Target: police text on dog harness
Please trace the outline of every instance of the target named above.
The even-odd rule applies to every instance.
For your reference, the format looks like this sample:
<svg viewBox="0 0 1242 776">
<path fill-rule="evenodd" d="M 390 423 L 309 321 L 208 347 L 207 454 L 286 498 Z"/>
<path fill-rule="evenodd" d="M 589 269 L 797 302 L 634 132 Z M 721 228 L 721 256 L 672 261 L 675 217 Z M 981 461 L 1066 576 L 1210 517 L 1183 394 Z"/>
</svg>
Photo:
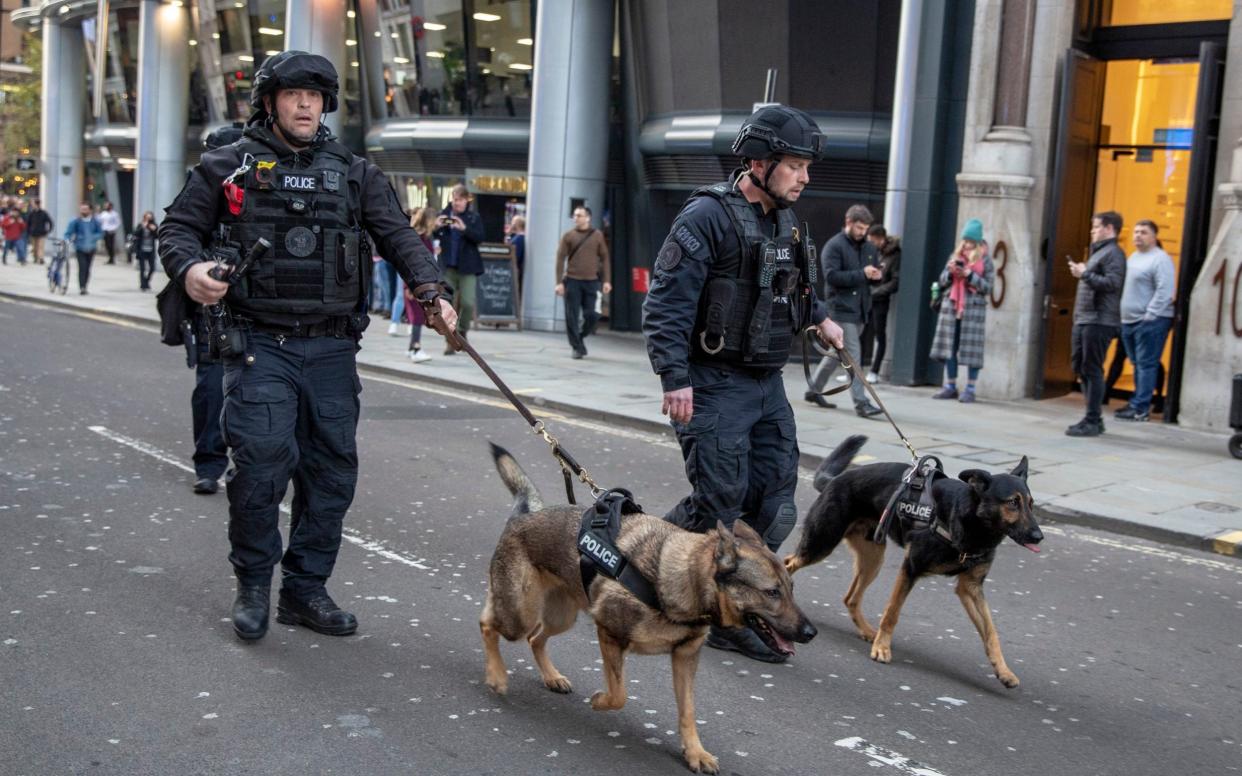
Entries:
<svg viewBox="0 0 1242 776">
<path fill-rule="evenodd" d="M 655 586 L 635 567 L 629 564 L 615 544 L 619 535 L 623 516 L 642 512 L 642 507 L 635 503 L 629 491 L 617 488 L 604 493 L 584 512 L 579 530 L 578 547 L 583 587 L 589 598 L 591 585 L 597 572 L 601 572 L 622 585 L 646 605 L 658 611 L 661 607 Z"/>
<path fill-rule="evenodd" d="M 899 522 L 899 528 L 904 534 L 905 530 L 929 527 L 944 540 L 954 545 L 954 539 L 949 528 L 938 518 L 932 488 L 935 479 L 945 476 L 940 460 L 933 456 L 921 456 L 903 476 L 901 486 L 893 493 L 882 514 L 872 538 L 875 543 L 882 544 L 886 541 L 894 516 Z"/>
</svg>

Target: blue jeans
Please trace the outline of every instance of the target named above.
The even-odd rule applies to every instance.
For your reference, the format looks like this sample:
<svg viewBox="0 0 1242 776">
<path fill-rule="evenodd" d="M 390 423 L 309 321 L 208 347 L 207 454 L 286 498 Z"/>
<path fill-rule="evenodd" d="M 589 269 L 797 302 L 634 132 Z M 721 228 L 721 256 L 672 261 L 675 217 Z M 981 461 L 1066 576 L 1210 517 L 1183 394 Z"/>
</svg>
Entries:
<svg viewBox="0 0 1242 776">
<path fill-rule="evenodd" d="M 1166 339 L 1173 322 L 1171 318 L 1159 317 L 1154 320 L 1122 325 L 1122 340 L 1127 356 L 1134 366 L 1135 380 L 1135 389 L 1128 406 L 1137 412 L 1145 413 L 1149 411 L 1156 386 L 1157 371 L 1164 348 Z"/>
</svg>

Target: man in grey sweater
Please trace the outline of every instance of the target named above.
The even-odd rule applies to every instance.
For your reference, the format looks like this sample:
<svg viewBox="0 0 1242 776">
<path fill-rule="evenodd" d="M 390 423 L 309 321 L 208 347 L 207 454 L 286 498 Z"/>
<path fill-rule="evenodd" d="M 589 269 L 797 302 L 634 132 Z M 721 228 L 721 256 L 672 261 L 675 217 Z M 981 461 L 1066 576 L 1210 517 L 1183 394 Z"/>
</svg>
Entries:
<svg viewBox="0 0 1242 776">
<path fill-rule="evenodd" d="M 1156 383 L 1158 367 L 1174 317 L 1175 268 L 1172 259 L 1157 243 L 1158 226 L 1149 220 L 1140 220 L 1134 226 L 1133 239 L 1136 250 L 1128 260 L 1121 302 L 1121 335 L 1127 356 L 1134 366 L 1135 390 L 1127 406 L 1117 411 L 1114 417 L 1120 420 L 1145 421 L 1149 419 L 1149 412 Z"/>
<path fill-rule="evenodd" d="M 1077 437 L 1096 437 L 1105 430 L 1100 411 L 1105 389 L 1103 364 L 1109 345 L 1119 335 L 1121 298 L 1126 272 L 1125 255 L 1116 242 L 1122 226 L 1122 217 L 1114 211 L 1105 211 L 1092 217 L 1090 256 L 1086 262 L 1069 261 L 1069 270 L 1079 280 L 1074 309 L 1071 358 L 1074 371 L 1079 377 L 1086 404 L 1086 414 L 1082 420 L 1066 429 L 1066 435 Z"/>
</svg>

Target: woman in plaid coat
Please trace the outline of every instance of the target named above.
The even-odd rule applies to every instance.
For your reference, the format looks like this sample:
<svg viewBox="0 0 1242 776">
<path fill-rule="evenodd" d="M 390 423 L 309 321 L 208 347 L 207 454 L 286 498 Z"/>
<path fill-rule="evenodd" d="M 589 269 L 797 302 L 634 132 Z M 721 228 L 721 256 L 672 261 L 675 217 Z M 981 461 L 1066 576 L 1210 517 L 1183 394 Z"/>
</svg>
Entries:
<svg viewBox="0 0 1242 776">
<path fill-rule="evenodd" d="M 949 258 L 938 282 L 940 290 L 938 319 L 930 355 L 932 359 L 945 362 L 944 387 L 932 397 L 938 399 L 957 399 L 964 403 L 975 402 L 975 384 L 983 362 L 988 301 L 995 271 L 984 240 L 982 223 L 977 219 L 970 219 L 963 229 L 958 249 Z M 963 391 L 957 391 L 958 363 L 968 367 L 968 381 Z"/>
</svg>

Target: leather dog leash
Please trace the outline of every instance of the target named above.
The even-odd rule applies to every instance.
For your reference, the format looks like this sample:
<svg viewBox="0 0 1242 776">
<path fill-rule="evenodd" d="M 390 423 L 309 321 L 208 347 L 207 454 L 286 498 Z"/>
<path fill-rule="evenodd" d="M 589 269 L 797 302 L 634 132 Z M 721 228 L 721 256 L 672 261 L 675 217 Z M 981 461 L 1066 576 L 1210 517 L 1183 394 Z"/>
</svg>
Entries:
<svg viewBox="0 0 1242 776">
<path fill-rule="evenodd" d="M 849 376 L 849 381 L 844 385 L 823 393 L 822 395 L 828 395 L 848 389 L 858 377 L 858 367 L 846 349 L 833 346 L 833 352 L 825 351 L 820 345 L 820 341 L 816 332 L 816 327 L 812 326 L 804 330 L 804 335 L 807 341 L 804 345 L 803 352 L 804 367 L 809 387 L 811 382 L 806 343 L 814 348 L 825 357 L 834 357 L 838 359 Z M 863 386 L 884 414 L 911 455 L 913 459 L 918 460 L 920 456 L 896 423 L 872 385 L 863 379 Z"/>
<path fill-rule="evenodd" d="M 606 491 L 599 487 L 590 475 L 546 428 L 544 422 L 536 417 L 485 361 L 481 355 L 454 329 L 444 335 L 449 344 L 456 350 L 466 352 L 497 387 L 534 430 L 548 444 L 562 471 L 568 500 L 570 504 L 577 504 L 573 488 L 574 475 L 589 488 L 593 498 L 598 498 Z M 439 309 L 432 304 L 424 304 L 420 301 L 429 323 L 439 316 Z M 415 290 L 416 297 L 418 292 L 421 288 Z"/>
</svg>

